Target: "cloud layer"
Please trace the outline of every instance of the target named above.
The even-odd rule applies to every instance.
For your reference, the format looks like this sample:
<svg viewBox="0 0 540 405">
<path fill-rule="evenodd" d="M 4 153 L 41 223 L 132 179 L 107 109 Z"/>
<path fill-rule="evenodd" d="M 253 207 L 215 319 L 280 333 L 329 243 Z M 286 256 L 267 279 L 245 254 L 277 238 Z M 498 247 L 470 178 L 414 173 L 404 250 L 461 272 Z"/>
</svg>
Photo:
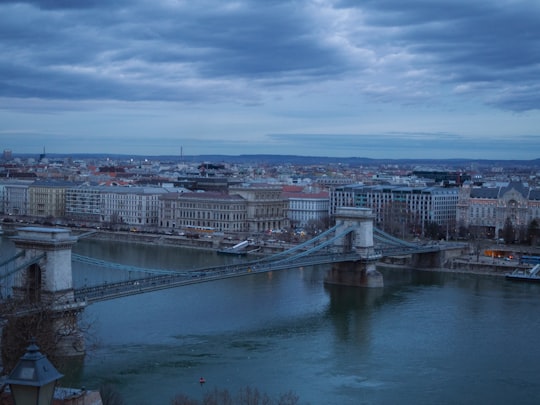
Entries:
<svg viewBox="0 0 540 405">
<path fill-rule="evenodd" d="M 482 116 L 510 117 L 517 132 L 505 134 L 538 136 L 540 99 L 540 3 L 535 0 L 409 0 L 369 0 L 360 2 L 351 0 L 231 1 L 137 0 L 37 1 L 5 1 L 0 4 L 0 89 L 1 130 L 7 134 L 23 130 L 57 134 L 63 131 L 73 137 L 89 135 L 72 124 L 74 111 L 84 112 L 83 120 L 102 120 L 112 111 L 144 111 L 170 122 L 170 129 L 157 127 L 152 119 L 138 126 L 147 131 L 152 126 L 171 138 L 174 130 L 218 137 L 235 134 L 302 133 L 371 134 L 373 129 L 383 137 L 394 131 L 419 134 L 451 132 L 478 136 L 480 130 L 450 123 L 476 111 Z M 374 115 L 383 122 L 395 120 L 399 127 L 365 127 L 366 118 Z M 412 125 L 406 118 L 411 116 L 444 118 L 428 125 Z M 120 136 L 123 128 L 114 120 L 98 129 Z M 202 118 L 206 114 L 217 122 L 215 128 L 206 122 L 186 124 L 190 117 Z M 56 121 L 42 119 L 44 114 L 60 114 Z M 19 114 L 32 117 L 21 123 Z M 482 135 L 490 136 L 489 124 Z M 226 112 L 229 119 L 220 116 L 219 111 Z"/>
</svg>

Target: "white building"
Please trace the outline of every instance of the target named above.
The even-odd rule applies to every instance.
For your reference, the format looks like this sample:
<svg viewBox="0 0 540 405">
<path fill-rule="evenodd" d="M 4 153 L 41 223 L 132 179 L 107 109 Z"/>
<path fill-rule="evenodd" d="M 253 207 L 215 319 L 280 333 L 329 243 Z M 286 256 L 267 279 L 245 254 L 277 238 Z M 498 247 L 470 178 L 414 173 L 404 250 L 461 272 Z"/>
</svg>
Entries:
<svg viewBox="0 0 540 405">
<path fill-rule="evenodd" d="M 128 187 L 106 186 L 92 186 L 87 185 L 70 188 L 66 192 L 66 218 L 70 220 L 109 224 L 114 227 L 124 225 L 137 229 L 154 228 L 158 226 L 159 204 L 159 196 L 168 193 L 167 189 L 159 187 Z"/>
<path fill-rule="evenodd" d="M 2 197 L 1 206 L 2 212 L 3 214 L 12 215 L 24 216 L 28 215 L 28 188 L 34 181 L 18 180 L 12 180 L 0 183 L 0 196 Z"/>
<path fill-rule="evenodd" d="M 443 187 L 406 187 L 394 185 L 378 185 L 374 186 L 356 185 L 351 185 L 332 189 L 330 195 L 330 212 L 334 214 L 338 206 L 353 207 L 362 207 L 371 208 L 376 217 L 375 221 L 378 225 L 394 223 L 399 223 L 410 228 L 413 233 L 423 234 L 425 225 L 430 222 L 436 223 L 440 226 L 446 227 L 453 230 L 455 224 L 458 199 L 458 189 L 454 187 L 447 188 Z"/>
<path fill-rule="evenodd" d="M 283 194 L 288 201 L 287 215 L 292 227 L 304 227 L 311 221 L 324 222 L 328 220 L 329 204 L 329 193 L 327 192 L 310 193 L 287 191 Z"/>
</svg>

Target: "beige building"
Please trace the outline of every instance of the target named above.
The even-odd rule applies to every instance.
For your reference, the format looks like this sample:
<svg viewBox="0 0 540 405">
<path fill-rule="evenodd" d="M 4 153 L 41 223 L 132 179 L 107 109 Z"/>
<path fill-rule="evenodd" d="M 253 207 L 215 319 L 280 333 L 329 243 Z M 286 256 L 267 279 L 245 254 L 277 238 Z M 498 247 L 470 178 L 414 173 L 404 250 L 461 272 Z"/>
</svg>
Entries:
<svg viewBox="0 0 540 405">
<path fill-rule="evenodd" d="M 74 185 L 73 183 L 61 181 L 39 181 L 39 180 L 28 186 L 28 215 L 34 217 L 42 217 L 63 218 L 65 215 L 65 202 L 66 190 Z"/>
<path fill-rule="evenodd" d="M 530 188 L 519 182 L 512 182 L 507 184 L 488 187 L 475 187 L 465 184 L 460 191 L 456 216 L 457 226 L 481 231 L 483 236 L 490 237 L 501 237 L 501 233 L 508 219 L 517 231 L 523 233 L 533 219 L 540 221 L 540 190 Z"/>
<path fill-rule="evenodd" d="M 247 203 L 245 199 L 240 196 L 217 192 L 184 192 L 182 193 L 170 193 L 161 196 L 159 200 L 159 228 L 169 230 L 187 231 L 232 232 L 247 232 L 246 211 Z"/>
<path fill-rule="evenodd" d="M 289 221 L 286 214 L 288 203 L 287 199 L 283 196 L 282 187 L 281 185 L 251 183 L 229 186 L 229 194 L 237 194 L 246 200 L 246 219 L 248 232 L 257 233 L 273 230 L 283 229 L 289 227 Z"/>
</svg>

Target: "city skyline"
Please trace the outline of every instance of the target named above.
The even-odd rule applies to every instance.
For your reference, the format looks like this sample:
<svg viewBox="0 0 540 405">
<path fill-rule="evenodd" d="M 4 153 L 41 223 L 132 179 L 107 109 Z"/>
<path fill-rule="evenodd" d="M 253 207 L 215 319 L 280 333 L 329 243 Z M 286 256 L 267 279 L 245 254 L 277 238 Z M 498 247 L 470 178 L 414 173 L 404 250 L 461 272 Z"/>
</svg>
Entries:
<svg viewBox="0 0 540 405">
<path fill-rule="evenodd" d="M 275 154 L 288 155 L 403 159 L 408 158 L 539 159 L 540 143 L 540 5 L 535 1 L 413 1 L 405 3 L 395 0 L 356 2 L 340 0 L 202 2 L 133 0 L 76 2 L 27 0 L 3 2 L 0 6 L 0 48 L 5 56 L 0 64 L 0 148 L 19 153 L 39 153 L 44 147 L 48 153 L 107 153 L 142 155 Z"/>
</svg>

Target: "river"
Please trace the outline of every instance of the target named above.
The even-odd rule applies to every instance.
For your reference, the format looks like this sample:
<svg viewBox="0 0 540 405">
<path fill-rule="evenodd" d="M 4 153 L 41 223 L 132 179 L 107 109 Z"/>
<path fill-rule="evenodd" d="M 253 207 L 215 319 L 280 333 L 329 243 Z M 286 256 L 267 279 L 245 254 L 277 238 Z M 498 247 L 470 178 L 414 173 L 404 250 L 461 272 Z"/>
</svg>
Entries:
<svg viewBox="0 0 540 405">
<path fill-rule="evenodd" d="M 292 390 L 298 396 L 301 404 L 538 404 L 540 400 L 540 361 L 538 307 L 540 300 L 540 285 L 514 283 L 495 277 L 390 268 L 382 269 L 386 285 L 382 290 L 324 286 L 323 281 L 327 268 L 322 266 L 253 275 L 174 288 L 90 305 L 84 312 L 89 350 L 82 372 L 68 380 L 72 384 L 95 389 L 104 384 L 113 385 L 129 405 L 167 405 L 178 392 L 200 400 L 205 392 L 214 388 L 227 389 L 233 394 L 248 385 L 274 397 Z M 153 268 L 189 268 L 211 265 L 234 259 L 198 250 L 82 240 L 74 247 L 74 252 L 102 259 Z M 80 285 L 105 276 L 74 264 L 75 282 Z M 206 384 L 199 386 L 200 376 L 206 378 Z"/>
</svg>

